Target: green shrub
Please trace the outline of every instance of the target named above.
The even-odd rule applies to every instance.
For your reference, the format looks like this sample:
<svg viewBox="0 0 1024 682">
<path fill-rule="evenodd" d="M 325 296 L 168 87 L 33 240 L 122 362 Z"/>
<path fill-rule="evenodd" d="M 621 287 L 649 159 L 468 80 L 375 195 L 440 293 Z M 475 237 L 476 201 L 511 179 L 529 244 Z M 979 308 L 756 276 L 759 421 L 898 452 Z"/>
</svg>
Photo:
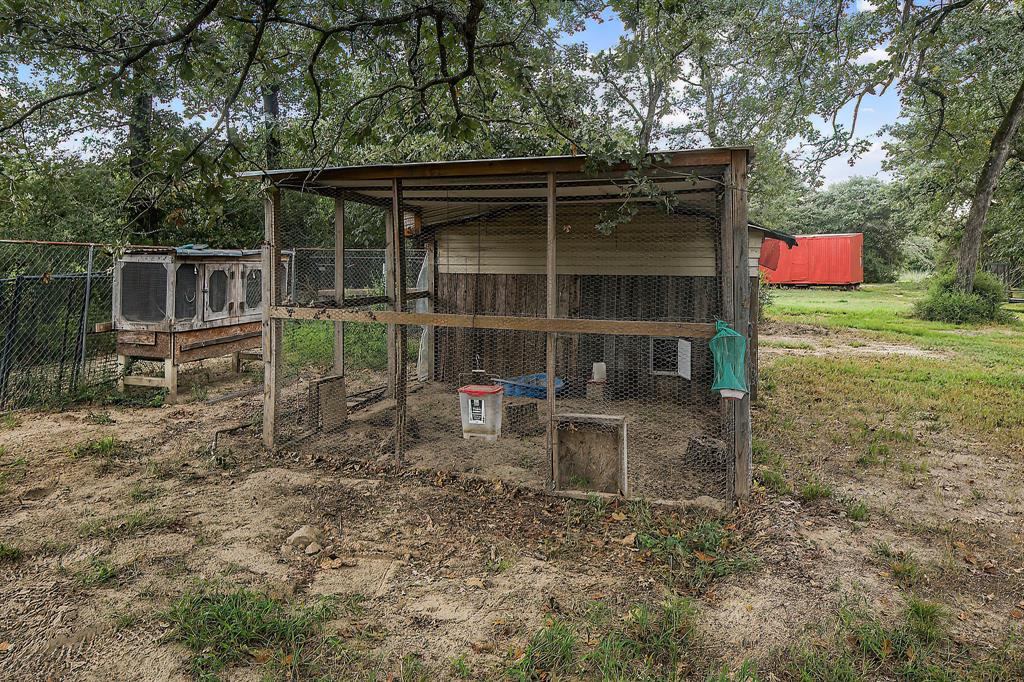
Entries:
<svg viewBox="0 0 1024 682">
<path fill-rule="evenodd" d="M 980 271 L 976 274 L 973 292 L 969 293 L 959 290 L 956 286 L 956 269 L 946 269 L 933 277 L 927 295 L 915 305 L 915 315 L 921 319 L 959 324 L 1005 321 L 1008 316 L 1000 307 L 1006 300 L 1006 292 L 1001 282 L 992 274 Z"/>
</svg>

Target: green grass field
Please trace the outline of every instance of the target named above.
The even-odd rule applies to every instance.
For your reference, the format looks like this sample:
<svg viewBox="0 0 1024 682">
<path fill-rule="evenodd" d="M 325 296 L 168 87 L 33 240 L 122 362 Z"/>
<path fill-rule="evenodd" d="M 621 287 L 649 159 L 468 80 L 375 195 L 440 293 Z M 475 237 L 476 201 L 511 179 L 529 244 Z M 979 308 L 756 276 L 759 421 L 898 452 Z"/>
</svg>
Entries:
<svg viewBox="0 0 1024 682">
<path fill-rule="evenodd" d="M 935 429 L 1002 447 L 1019 448 L 1024 438 L 1024 311 L 1019 311 L 1013 324 L 961 327 L 911 318 L 912 303 L 924 294 L 924 285 L 915 281 L 887 285 L 865 285 L 859 290 L 790 289 L 774 290 L 774 301 L 767 309 L 768 318 L 783 323 L 812 325 L 840 334 L 851 346 L 860 343 L 886 343 L 922 349 L 925 355 L 902 352 L 863 354 L 838 349 L 814 354 L 783 354 L 762 365 L 763 396 L 758 405 L 758 419 L 764 437 L 782 451 L 797 449 L 792 438 L 794 415 L 802 415 L 802 428 L 812 431 L 806 436 L 824 438 L 826 442 L 847 442 L 860 432 L 931 420 Z M 807 343 L 788 341 L 775 347 L 812 347 L 821 342 L 810 336 Z M 772 348 L 771 337 L 765 339 L 765 347 Z"/>
</svg>

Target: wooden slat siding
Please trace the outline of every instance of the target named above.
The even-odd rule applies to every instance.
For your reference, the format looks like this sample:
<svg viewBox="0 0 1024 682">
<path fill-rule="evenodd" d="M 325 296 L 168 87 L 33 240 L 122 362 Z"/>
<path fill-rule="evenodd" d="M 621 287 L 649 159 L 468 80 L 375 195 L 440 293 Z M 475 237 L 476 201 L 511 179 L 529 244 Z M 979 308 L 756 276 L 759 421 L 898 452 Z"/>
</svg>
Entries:
<svg viewBox="0 0 1024 682">
<path fill-rule="evenodd" d="M 345 236 L 345 203 L 343 199 L 335 198 L 334 222 L 335 255 L 334 274 L 335 283 L 334 296 L 336 302 L 345 302 L 344 272 L 345 248 L 344 244 Z M 344 322 L 339 322 L 334 324 L 334 375 L 345 376 Z"/>
<path fill-rule="evenodd" d="M 733 151 L 730 172 L 731 192 L 734 196 L 731 220 L 734 233 L 734 294 L 733 314 L 735 322 L 734 328 L 748 339 L 748 348 L 752 339 L 752 327 L 749 316 L 751 291 L 747 260 L 748 250 L 741 237 L 747 234 L 748 215 L 747 208 L 747 152 L 743 150 Z M 734 413 L 735 491 L 736 499 L 742 501 L 749 499 L 752 481 L 752 456 L 750 398 L 749 393 L 738 401 L 732 401 Z M 748 385 L 750 381 L 750 362 L 746 365 Z"/>
<path fill-rule="evenodd" d="M 272 308 L 279 303 L 279 265 L 281 256 L 279 235 L 280 219 L 280 194 L 275 188 L 268 188 L 264 202 L 265 220 L 264 243 L 262 249 L 262 299 L 263 303 L 262 324 L 262 350 L 264 362 L 264 396 L 263 439 L 266 447 L 273 448 L 275 443 L 276 413 L 282 350 L 281 335 L 282 322 L 273 318 L 271 314 Z"/>
</svg>

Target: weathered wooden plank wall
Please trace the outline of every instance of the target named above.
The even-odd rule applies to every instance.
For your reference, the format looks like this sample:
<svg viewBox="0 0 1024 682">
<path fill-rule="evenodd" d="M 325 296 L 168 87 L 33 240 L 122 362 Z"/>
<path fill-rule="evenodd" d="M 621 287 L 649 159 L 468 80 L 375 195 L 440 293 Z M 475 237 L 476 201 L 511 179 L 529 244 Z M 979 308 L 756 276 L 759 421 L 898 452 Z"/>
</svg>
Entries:
<svg viewBox="0 0 1024 682">
<path fill-rule="evenodd" d="M 674 277 L 559 275 L 557 296 L 559 317 L 634 320 L 712 321 L 719 316 L 720 298 L 717 294 L 717 280 L 712 277 Z M 695 340 L 692 349 L 692 382 L 649 374 L 650 339 L 643 337 L 595 335 L 559 335 L 556 347 L 558 375 L 570 382 L 570 390 L 583 390 L 594 361 L 608 363 L 608 397 L 614 399 L 653 397 L 675 399 L 681 402 L 706 402 L 710 395 L 711 360 L 705 340 Z M 453 384 L 463 380 L 477 363 L 488 372 L 508 377 L 544 371 L 545 345 L 544 334 L 528 332 L 438 328 L 435 333 L 435 380 Z M 435 311 L 446 313 L 545 316 L 545 276 L 529 274 L 493 274 L 439 273 L 436 284 Z"/>
</svg>

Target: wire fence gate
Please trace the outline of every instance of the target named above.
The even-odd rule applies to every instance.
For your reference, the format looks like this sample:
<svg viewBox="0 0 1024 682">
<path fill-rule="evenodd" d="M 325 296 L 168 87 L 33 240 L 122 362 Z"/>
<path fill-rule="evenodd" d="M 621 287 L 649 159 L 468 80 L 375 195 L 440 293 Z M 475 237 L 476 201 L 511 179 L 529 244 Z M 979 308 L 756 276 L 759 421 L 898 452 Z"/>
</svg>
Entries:
<svg viewBox="0 0 1024 682">
<path fill-rule="evenodd" d="M 113 257 L 109 245 L 0 240 L 0 410 L 47 404 L 67 399 L 85 388 L 113 380 L 117 374 L 114 334 L 110 329 Z"/>
</svg>

